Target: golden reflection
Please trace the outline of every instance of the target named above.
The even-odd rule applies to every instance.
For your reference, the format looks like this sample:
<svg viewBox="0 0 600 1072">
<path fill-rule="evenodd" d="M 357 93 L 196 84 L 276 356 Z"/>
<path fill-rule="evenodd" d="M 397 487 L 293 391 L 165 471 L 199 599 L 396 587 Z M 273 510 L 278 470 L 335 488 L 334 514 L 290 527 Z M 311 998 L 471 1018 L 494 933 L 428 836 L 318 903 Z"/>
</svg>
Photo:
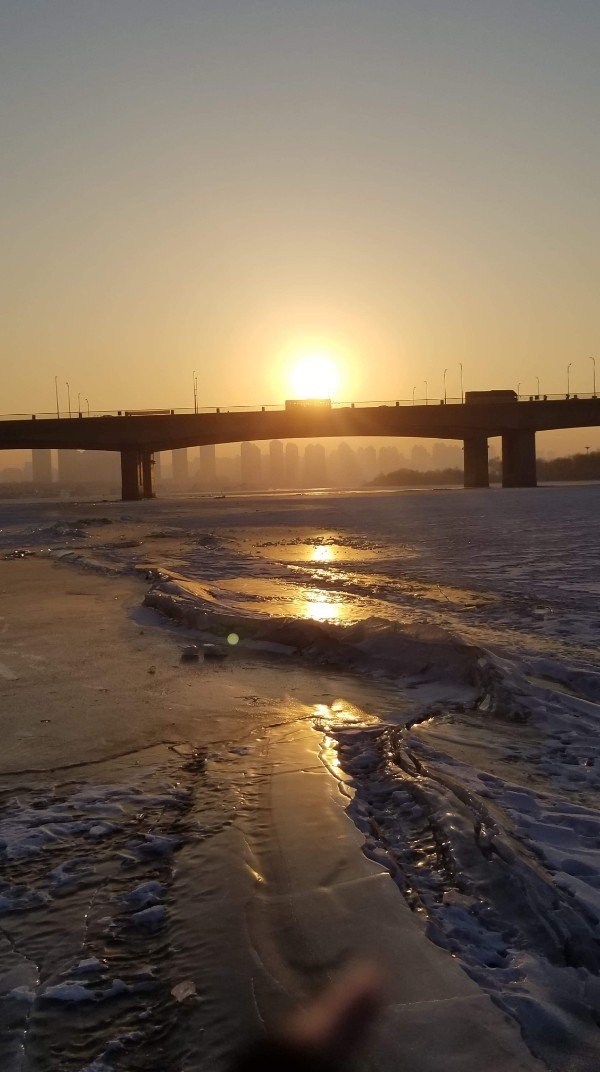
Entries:
<svg viewBox="0 0 600 1072">
<path fill-rule="evenodd" d="M 322 563 L 328 563 L 335 560 L 335 548 L 330 545 L 316 545 L 312 550 L 311 561 Z"/>
<path fill-rule="evenodd" d="M 333 738 L 327 735 L 324 736 L 323 745 L 322 756 L 327 766 L 334 772 L 340 768 L 340 763 L 337 750 L 338 746 L 338 742 Z"/>
<path fill-rule="evenodd" d="M 237 579 L 221 581 L 220 588 L 225 593 L 232 593 L 233 597 L 232 603 L 240 610 L 247 609 L 254 613 L 259 612 L 261 617 L 266 615 L 298 617 L 324 623 L 350 624 L 371 612 L 370 607 L 362 608 L 341 592 L 324 590 L 314 587 L 297 586 L 278 579 L 260 580 L 256 578 L 235 578 Z M 237 634 L 232 634 L 227 638 L 230 644 L 236 644 Z"/>
<path fill-rule="evenodd" d="M 330 709 L 327 704 L 317 703 L 315 706 L 315 718 L 324 718 L 328 716 Z"/>
<path fill-rule="evenodd" d="M 315 589 L 306 589 L 297 603 L 297 613 L 303 617 L 322 622 L 342 622 L 349 619 L 348 605 L 340 601 L 338 593 L 332 593 Z"/>
</svg>

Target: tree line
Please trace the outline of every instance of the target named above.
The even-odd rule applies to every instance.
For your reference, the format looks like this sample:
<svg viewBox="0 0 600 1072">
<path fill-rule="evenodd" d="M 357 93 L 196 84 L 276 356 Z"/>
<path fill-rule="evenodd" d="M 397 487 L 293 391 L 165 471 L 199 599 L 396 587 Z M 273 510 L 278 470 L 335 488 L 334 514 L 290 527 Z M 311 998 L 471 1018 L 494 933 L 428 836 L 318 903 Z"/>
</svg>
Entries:
<svg viewBox="0 0 600 1072">
<path fill-rule="evenodd" d="M 544 482 L 559 482 L 600 481 L 600 450 L 549 459 L 538 458 L 537 463 L 538 480 Z M 378 475 L 370 484 L 376 486 L 400 486 L 463 485 L 463 472 L 461 468 L 450 468 L 422 471 L 404 467 L 388 473 Z M 491 482 L 500 482 L 502 466 L 500 459 L 495 458 L 490 461 L 489 471 Z"/>
</svg>

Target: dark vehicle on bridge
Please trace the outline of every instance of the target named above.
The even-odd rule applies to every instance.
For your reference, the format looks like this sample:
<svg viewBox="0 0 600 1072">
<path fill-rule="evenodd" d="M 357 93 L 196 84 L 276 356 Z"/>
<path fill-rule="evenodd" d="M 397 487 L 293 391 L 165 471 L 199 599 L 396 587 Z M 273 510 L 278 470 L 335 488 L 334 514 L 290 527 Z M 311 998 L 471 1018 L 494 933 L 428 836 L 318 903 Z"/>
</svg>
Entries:
<svg viewBox="0 0 600 1072">
<path fill-rule="evenodd" d="M 465 404 L 498 403 L 514 402 L 518 400 L 518 394 L 513 390 L 492 390 L 488 391 L 469 391 L 465 392 Z"/>
<path fill-rule="evenodd" d="M 332 406 L 331 400 L 323 398 L 313 398 L 311 399 L 298 399 L 286 400 L 285 405 L 286 411 L 293 410 L 311 409 L 330 410 Z"/>
<path fill-rule="evenodd" d="M 134 410 L 124 411 L 123 415 L 127 417 L 136 416 L 165 415 L 174 415 L 174 410 L 168 409 L 146 409 L 144 410 Z"/>
</svg>

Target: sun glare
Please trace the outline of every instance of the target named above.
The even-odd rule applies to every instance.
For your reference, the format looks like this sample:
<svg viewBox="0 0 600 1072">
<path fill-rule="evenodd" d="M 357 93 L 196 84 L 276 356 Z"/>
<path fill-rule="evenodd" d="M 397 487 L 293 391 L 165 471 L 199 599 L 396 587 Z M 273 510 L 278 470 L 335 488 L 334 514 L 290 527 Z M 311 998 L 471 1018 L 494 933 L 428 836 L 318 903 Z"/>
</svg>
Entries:
<svg viewBox="0 0 600 1072">
<path fill-rule="evenodd" d="M 340 378 L 339 371 L 334 361 L 327 355 L 317 352 L 301 356 L 292 367 L 290 374 L 290 382 L 294 397 L 301 398 L 333 398 L 339 387 Z"/>
</svg>

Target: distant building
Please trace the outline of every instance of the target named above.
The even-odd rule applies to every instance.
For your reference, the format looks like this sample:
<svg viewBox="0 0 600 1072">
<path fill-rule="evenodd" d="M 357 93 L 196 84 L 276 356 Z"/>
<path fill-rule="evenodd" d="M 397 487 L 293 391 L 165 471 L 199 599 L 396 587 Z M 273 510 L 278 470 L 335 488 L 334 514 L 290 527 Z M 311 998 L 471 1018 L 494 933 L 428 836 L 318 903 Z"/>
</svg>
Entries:
<svg viewBox="0 0 600 1072">
<path fill-rule="evenodd" d="M 330 471 L 335 483 L 340 486 L 357 486 L 362 482 L 357 457 L 355 450 L 345 442 L 341 442 L 330 455 Z"/>
<path fill-rule="evenodd" d="M 385 473 L 395 471 L 399 466 L 400 460 L 400 453 L 396 447 L 384 446 L 379 451 L 379 473 Z"/>
<path fill-rule="evenodd" d="M 32 452 L 32 480 L 35 485 L 46 485 L 52 483 L 52 456 L 51 449 L 34 449 Z"/>
<path fill-rule="evenodd" d="M 199 471 L 200 481 L 203 486 L 214 486 L 217 478 L 216 461 L 216 448 L 214 444 L 200 446 L 199 457 L 200 467 Z"/>
<path fill-rule="evenodd" d="M 62 485 L 75 483 L 79 482 L 80 476 L 80 452 L 75 450 L 63 449 L 57 450 L 58 470 L 58 483 Z"/>
<path fill-rule="evenodd" d="M 459 468 L 462 467 L 463 462 L 461 446 L 453 442 L 444 441 L 446 442 L 435 442 L 432 447 L 431 452 L 433 469 Z"/>
<path fill-rule="evenodd" d="M 189 474 L 188 453 L 187 448 L 181 448 L 172 451 L 172 474 L 174 483 L 179 486 L 188 484 Z"/>
<path fill-rule="evenodd" d="M 322 444 L 308 444 L 304 452 L 303 482 L 304 486 L 311 488 L 328 487 L 327 462 L 325 449 Z"/>
<path fill-rule="evenodd" d="M 284 487 L 285 481 L 284 446 L 280 441 L 271 441 L 269 445 L 269 486 L 275 489 Z"/>
<path fill-rule="evenodd" d="M 284 466 L 285 485 L 289 488 L 295 488 L 299 486 L 300 463 L 299 449 L 296 443 L 288 442 L 285 447 Z"/>
<path fill-rule="evenodd" d="M 432 460 L 428 449 L 419 444 L 415 444 L 411 451 L 411 464 L 412 468 L 418 471 L 426 471 L 432 468 Z M 394 466 L 383 471 L 391 471 L 398 466 Z"/>
<path fill-rule="evenodd" d="M 242 442 L 240 449 L 241 475 L 241 482 L 244 487 L 253 488 L 257 487 L 261 484 L 262 472 L 262 457 L 260 449 L 257 445 L 249 442 Z"/>
<path fill-rule="evenodd" d="M 120 484 L 120 453 L 115 451 L 103 451 L 87 450 L 79 453 L 77 465 L 77 481 L 84 484 L 98 484 L 111 486 Z"/>
<path fill-rule="evenodd" d="M 377 459 L 377 451 L 373 445 L 358 448 L 357 452 L 357 460 L 363 481 L 370 481 L 378 474 Z"/>
<path fill-rule="evenodd" d="M 22 483 L 25 479 L 25 473 L 23 469 L 16 467 L 7 467 L 0 470 L 0 483 Z"/>
</svg>

